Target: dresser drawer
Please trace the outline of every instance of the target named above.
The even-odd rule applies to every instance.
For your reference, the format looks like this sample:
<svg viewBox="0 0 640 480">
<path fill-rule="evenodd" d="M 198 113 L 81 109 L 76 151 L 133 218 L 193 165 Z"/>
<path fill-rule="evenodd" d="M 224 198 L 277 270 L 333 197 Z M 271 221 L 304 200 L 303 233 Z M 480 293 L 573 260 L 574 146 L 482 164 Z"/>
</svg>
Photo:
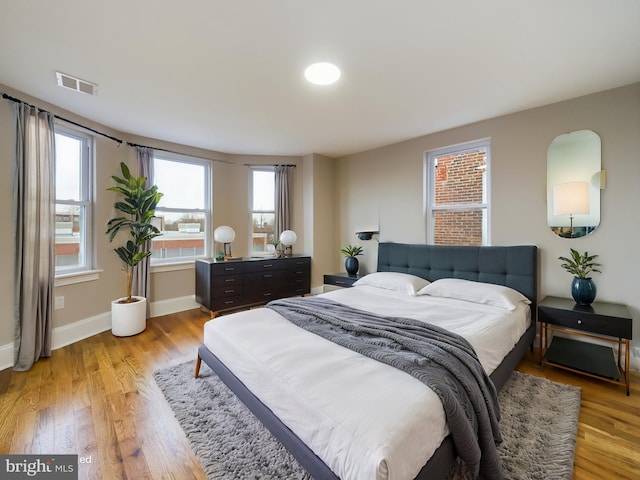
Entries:
<svg viewBox="0 0 640 480">
<path fill-rule="evenodd" d="M 310 277 L 310 265 L 301 265 L 301 266 L 297 266 L 293 268 L 286 270 L 286 278 L 290 279 Z"/>
<path fill-rule="evenodd" d="M 226 275 L 238 275 L 243 273 L 245 264 L 242 262 L 220 262 L 216 263 L 211 263 L 209 267 L 212 278 L 217 276 Z"/>
<path fill-rule="evenodd" d="M 237 285 L 229 285 L 220 287 L 216 287 L 212 289 L 211 293 L 212 301 L 215 302 L 218 298 L 234 296 L 241 296 L 243 293 L 243 284 Z"/>
<path fill-rule="evenodd" d="M 301 281 L 296 281 L 296 282 L 287 293 L 287 296 L 295 296 L 302 295 L 310 293 L 311 288 L 310 287 L 310 279 L 305 279 Z"/>
<path fill-rule="evenodd" d="M 245 303 L 243 294 L 238 296 L 233 296 L 225 297 L 213 298 L 210 306 L 210 310 L 221 310 L 238 307 L 242 306 Z"/>
<path fill-rule="evenodd" d="M 241 286 L 243 283 L 243 276 L 239 275 L 225 275 L 221 276 L 213 276 L 211 280 L 211 284 L 214 289 L 237 286 Z"/>
<path fill-rule="evenodd" d="M 287 268 L 293 269 L 301 267 L 306 267 L 310 268 L 311 264 L 311 257 L 292 257 L 288 258 L 282 259 L 283 263 L 285 264 Z"/>
<path fill-rule="evenodd" d="M 551 308 L 539 307 L 539 316 L 538 321 L 567 328 L 610 336 L 620 338 L 631 338 L 631 320 L 625 322 L 618 318 L 611 318 L 601 315 L 594 315 L 586 309 L 584 312 L 555 309 Z"/>
<path fill-rule="evenodd" d="M 283 290 L 281 287 L 275 287 L 273 288 L 266 288 L 252 289 L 251 291 L 245 292 L 244 296 L 245 300 L 248 304 L 260 303 L 264 303 L 284 297 Z"/>
<path fill-rule="evenodd" d="M 282 259 L 271 259 L 267 260 L 259 260 L 255 261 L 247 262 L 245 266 L 245 273 L 256 273 L 273 271 L 277 270 L 281 270 L 286 268 L 286 262 L 283 262 Z"/>
<path fill-rule="evenodd" d="M 282 285 L 287 281 L 287 271 L 283 270 L 266 270 L 259 272 L 245 274 L 244 279 L 245 284 L 248 290 L 260 288 L 269 288 Z"/>
</svg>

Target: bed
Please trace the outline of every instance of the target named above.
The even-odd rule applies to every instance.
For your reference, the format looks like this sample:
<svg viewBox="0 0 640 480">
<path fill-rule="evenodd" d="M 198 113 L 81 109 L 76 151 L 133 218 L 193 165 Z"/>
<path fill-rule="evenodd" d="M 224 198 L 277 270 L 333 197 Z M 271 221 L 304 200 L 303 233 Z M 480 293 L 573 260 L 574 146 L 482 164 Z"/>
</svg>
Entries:
<svg viewBox="0 0 640 480">
<path fill-rule="evenodd" d="M 271 309 L 257 309 L 216 318 L 205 325 L 205 341 L 198 351 L 196 377 L 202 360 L 229 386 L 315 479 L 355 478 L 422 479 L 444 478 L 456 459 L 457 453 L 440 409 L 422 406 L 434 396 L 428 388 L 401 372 L 320 338 L 291 324 Z M 423 320 L 423 313 L 432 311 L 454 323 L 459 308 L 472 316 L 473 322 L 459 326 L 463 333 L 467 329 L 483 366 L 499 390 L 535 339 L 535 316 L 537 296 L 537 247 L 531 246 L 483 247 L 440 246 L 388 243 L 380 243 L 377 270 L 386 281 L 396 273 L 433 283 L 428 286 L 416 283 L 413 293 L 380 287 L 375 284 L 376 275 L 356 287 L 323 294 L 328 300 L 379 313 Z M 491 303 L 478 305 L 463 299 L 436 295 L 443 279 L 470 281 L 475 285 L 500 285 L 520 293 L 525 300 L 512 309 Z M 490 335 L 474 326 L 486 320 L 495 332 Z M 416 419 L 429 423 L 429 428 L 415 430 Z M 422 434 L 421 430 L 428 430 L 432 438 L 413 437 Z M 515 331 L 503 330 L 508 322 L 516 325 Z M 274 371 L 278 382 L 264 379 Z M 491 335 L 500 340 L 499 348 L 491 343 Z M 364 417 L 359 422 L 342 413 Z M 435 294 L 416 295 L 423 288 Z M 312 382 L 299 376 L 307 374 L 316 380 Z M 354 365 L 363 369 L 349 373 Z M 373 416 L 377 421 L 364 421 Z M 407 287 L 403 276 L 402 288 Z M 474 289 L 463 289 L 465 294 Z"/>
</svg>

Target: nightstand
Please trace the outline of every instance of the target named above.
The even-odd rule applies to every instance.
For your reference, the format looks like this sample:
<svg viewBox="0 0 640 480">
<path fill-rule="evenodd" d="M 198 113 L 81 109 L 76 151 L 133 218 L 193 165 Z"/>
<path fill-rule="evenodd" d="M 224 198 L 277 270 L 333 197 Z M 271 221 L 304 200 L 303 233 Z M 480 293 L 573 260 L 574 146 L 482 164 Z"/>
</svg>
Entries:
<svg viewBox="0 0 640 480">
<path fill-rule="evenodd" d="M 589 306 L 578 305 L 571 299 L 555 297 L 545 297 L 538 305 L 538 321 L 540 325 L 540 366 L 547 364 L 617 384 L 625 385 L 627 396 L 630 392 L 629 381 L 629 350 L 632 337 L 632 318 L 626 305 L 613 303 L 594 302 Z M 617 363 L 612 347 L 578 340 L 582 336 L 617 345 Z M 553 335 L 560 332 L 568 335 L 564 336 Z M 624 369 L 621 361 L 624 350 Z"/>
<path fill-rule="evenodd" d="M 344 287 L 352 287 L 353 283 L 364 276 L 359 274 L 354 275 L 350 275 L 346 273 L 335 273 L 333 274 L 324 274 L 323 281 L 324 284 L 337 286 Z"/>
</svg>

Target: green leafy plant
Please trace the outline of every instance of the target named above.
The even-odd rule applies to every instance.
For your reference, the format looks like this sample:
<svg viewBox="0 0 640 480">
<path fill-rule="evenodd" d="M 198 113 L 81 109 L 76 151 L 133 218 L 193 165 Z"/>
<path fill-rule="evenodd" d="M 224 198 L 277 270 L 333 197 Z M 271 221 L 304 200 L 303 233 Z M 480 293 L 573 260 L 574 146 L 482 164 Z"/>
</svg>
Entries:
<svg viewBox="0 0 640 480">
<path fill-rule="evenodd" d="M 596 268 L 602 265 L 593 261 L 599 256 L 597 255 L 589 255 L 586 251 L 582 254 L 571 248 L 570 250 L 571 256 L 570 258 L 562 256 L 558 257 L 558 259 L 564 262 L 560 266 L 576 277 L 582 279 L 589 278 L 589 274 L 592 272 L 596 272 L 601 273 L 601 271 Z"/>
<path fill-rule="evenodd" d="M 132 291 L 131 280 L 133 271 L 143 259 L 151 255 L 147 242 L 157 236 L 161 235 L 160 231 L 151 223 L 155 213 L 155 209 L 163 194 L 159 193 L 156 185 L 145 188 L 146 177 L 134 177 L 125 163 L 121 161 L 120 166 L 122 177 L 112 176 L 117 185 L 106 189 L 120 194 L 125 198 L 115 203 L 115 208 L 124 214 L 108 221 L 106 232 L 111 243 L 121 229 L 128 229 L 130 236 L 125 245 L 113 249 L 125 265 L 125 269 L 127 273 L 127 296 L 126 303 L 131 303 L 135 301 L 132 297 Z"/>
<path fill-rule="evenodd" d="M 358 245 L 347 245 L 349 246 L 343 248 L 340 250 L 343 255 L 348 258 L 351 257 L 355 257 L 363 254 L 363 247 L 362 247 Z"/>
</svg>

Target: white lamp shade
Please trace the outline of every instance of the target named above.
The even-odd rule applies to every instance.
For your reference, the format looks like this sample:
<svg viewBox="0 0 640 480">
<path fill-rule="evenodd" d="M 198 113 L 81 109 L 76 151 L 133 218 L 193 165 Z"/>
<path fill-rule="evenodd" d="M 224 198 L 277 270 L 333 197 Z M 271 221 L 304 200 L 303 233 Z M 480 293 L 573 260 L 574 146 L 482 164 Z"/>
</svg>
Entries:
<svg viewBox="0 0 640 480">
<path fill-rule="evenodd" d="M 231 243 L 235 238 L 235 233 L 234 229 L 229 226 L 220 226 L 215 229 L 214 234 L 214 241 L 221 243 Z"/>
<path fill-rule="evenodd" d="M 563 215 L 590 214 L 589 197 L 589 182 L 569 182 L 554 185 L 554 200 L 553 204 L 554 210 L 554 215 Z"/>
<path fill-rule="evenodd" d="M 297 240 L 297 236 L 295 232 L 291 230 L 286 230 L 281 233 L 280 237 L 280 241 L 283 245 L 287 246 L 291 246 L 295 244 Z"/>
</svg>

